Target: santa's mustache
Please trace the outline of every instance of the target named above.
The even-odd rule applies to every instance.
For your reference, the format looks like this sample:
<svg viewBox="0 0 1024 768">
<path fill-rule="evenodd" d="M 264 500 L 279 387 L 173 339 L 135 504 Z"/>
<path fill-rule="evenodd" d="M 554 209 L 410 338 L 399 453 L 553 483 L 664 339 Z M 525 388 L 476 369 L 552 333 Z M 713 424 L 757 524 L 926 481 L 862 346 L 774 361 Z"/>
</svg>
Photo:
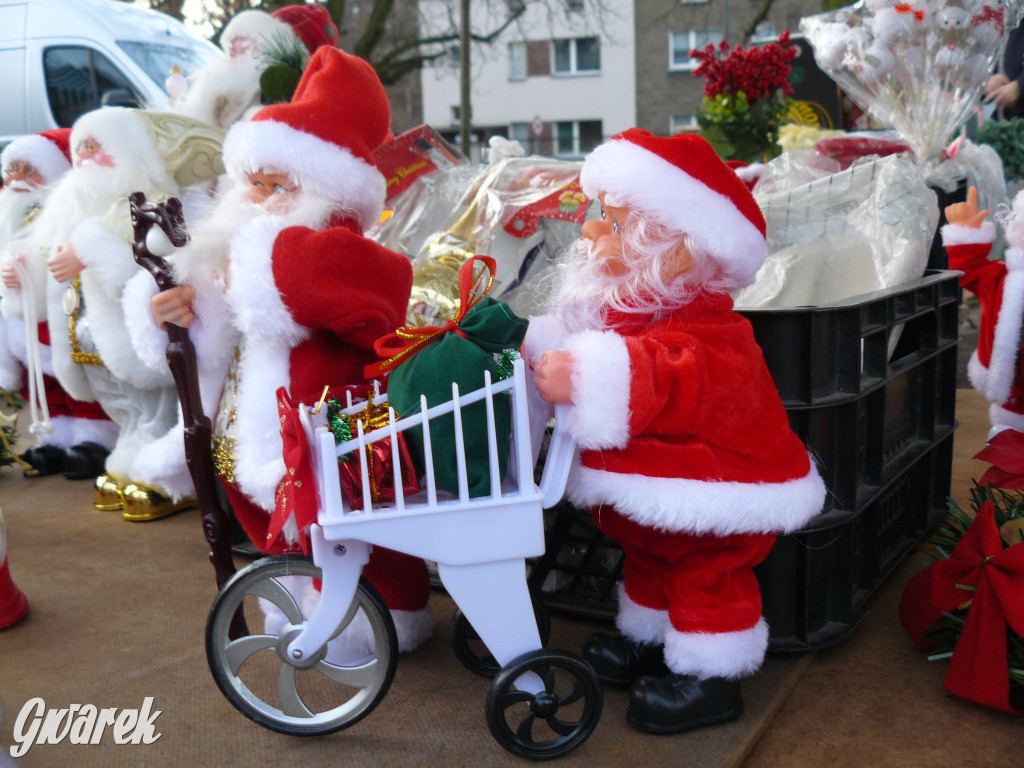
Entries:
<svg viewBox="0 0 1024 768">
<path fill-rule="evenodd" d="M 11 181 L 3 185 L 3 189 L 20 192 L 29 192 L 34 190 L 36 187 L 26 180 L 11 180 Z"/>
</svg>

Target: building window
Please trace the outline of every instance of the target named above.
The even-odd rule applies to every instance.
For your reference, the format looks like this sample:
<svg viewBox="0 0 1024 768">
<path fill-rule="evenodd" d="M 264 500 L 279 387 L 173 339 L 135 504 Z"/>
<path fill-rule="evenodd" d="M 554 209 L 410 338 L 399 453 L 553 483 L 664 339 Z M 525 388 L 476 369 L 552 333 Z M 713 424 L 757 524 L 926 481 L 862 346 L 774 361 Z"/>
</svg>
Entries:
<svg viewBox="0 0 1024 768">
<path fill-rule="evenodd" d="M 670 134 L 674 134 L 692 130 L 698 127 L 697 119 L 695 115 L 672 115 L 670 118 Z"/>
<path fill-rule="evenodd" d="M 557 122 L 556 129 L 555 154 L 559 156 L 581 156 L 587 154 L 602 142 L 602 120 L 587 120 L 585 121 L 575 121 Z"/>
<path fill-rule="evenodd" d="M 518 142 L 526 151 L 530 151 L 531 128 L 530 124 L 525 122 L 511 123 L 509 127 L 509 138 L 514 141 Z"/>
<path fill-rule="evenodd" d="M 669 31 L 669 71 L 688 71 L 696 68 L 700 64 L 697 60 L 690 58 L 690 50 L 704 48 L 708 43 L 717 44 L 724 38 L 722 30 L 689 30 L 680 32 L 674 31 Z"/>
<path fill-rule="evenodd" d="M 553 74 L 562 75 L 600 72 L 600 40 L 596 37 L 553 40 Z"/>
<path fill-rule="evenodd" d="M 514 42 L 509 44 L 508 48 L 509 54 L 509 80 L 524 80 L 527 76 L 527 50 L 525 42 Z"/>
</svg>

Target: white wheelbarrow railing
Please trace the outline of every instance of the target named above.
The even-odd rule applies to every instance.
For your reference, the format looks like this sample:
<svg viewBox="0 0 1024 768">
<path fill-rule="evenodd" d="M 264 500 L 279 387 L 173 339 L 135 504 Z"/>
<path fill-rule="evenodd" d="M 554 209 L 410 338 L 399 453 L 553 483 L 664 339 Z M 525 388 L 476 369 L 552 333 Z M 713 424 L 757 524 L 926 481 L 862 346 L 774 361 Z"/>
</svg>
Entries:
<svg viewBox="0 0 1024 768">
<path fill-rule="evenodd" d="M 588 664 L 566 652 L 544 650 L 526 581 L 526 559 L 544 553 L 543 509 L 560 501 L 576 447 L 556 422 L 539 485 L 534 482 L 534 442 L 529 415 L 528 386 L 523 360 L 515 359 L 511 378 L 495 383 L 487 375 L 484 387 L 462 395 L 454 384 L 452 400 L 432 407 L 421 398 L 421 413 L 398 419 L 390 408 L 387 425 L 366 434 L 358 422 L 354 438 L 337 446 L 324 414 L 299 408 L 310 442 L 320 501 L 318 523 L 311 527 L 313 563 L 322 579 L 321 598 L 307 618 L 284 586 L 288 558 L 268 558 L 239 573 L 222 591 L 211 613 L 207 639 L 211 669 L 222 690 L 243 713 L 268 727 L 291 733 L 324 733 L 344 728 L 369 713 L 386 691 L 396 664 L 393 637 L 375 637 L 373 660 L 350 665 L 333 663 L 326 651 L 329 642 L 343 633 L 359 606 L 380 636 L 394 633 L 389 614 L 373 617 L 382 602 L 359 577 L 374 544 L 433 561 L 444 586 L 500 667 L 484 708 L 491 731 L 502 746 L 527 758 L 546 759 L 567 753 L 588 738 L 601 714 L 601 690 Z M 481 401 L 485 404 L 490 492 L 487 496 L 469 496 L 463 429 L 463 409 Z M 228 622 L 246 594 L 273 601 L 290 619 L 277 633 L 229 639 Z M 341 706 L 316 714 L 304 705 L 294 683 L 295 670 L 315 670 L 333 680 L 362 690 Z M 458 484 L 457 494 L 436 488 L 430 423 L 449 416 L 454 419 Z M 285 666 L 277 683 L 278 706 L 258 698 L 237 675 L 250 654 L 272 648 Z M 422 428 L 425 473 L 420 492 L 404 497 L 398 434 L 413 428 Z M 366 447 L 390 439 L 395 499 L 373 504 Z M 507 476 L 501 479 L 494 409 L 507 407 L 511 403 L 511 440 Z M 358 462 L 362 506 L 353 510 L 342 493 L 338 459 Z M 366 404 L 352 402 L 341 412 L 356 415 Z M 528 712 L 513 724 L 515 705 L 523 705 Z"/>
</svg>

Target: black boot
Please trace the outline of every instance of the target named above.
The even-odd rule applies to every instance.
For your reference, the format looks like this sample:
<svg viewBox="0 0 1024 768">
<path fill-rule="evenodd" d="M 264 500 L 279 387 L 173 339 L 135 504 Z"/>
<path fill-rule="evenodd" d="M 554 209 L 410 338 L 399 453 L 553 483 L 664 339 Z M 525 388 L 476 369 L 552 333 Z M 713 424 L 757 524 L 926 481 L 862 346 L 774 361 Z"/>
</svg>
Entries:
<svg viewBox="0 0 1024 768">
<path fill-rule="evenodd" d="M 632 685 L 626 717 L 629 723 L 640 730 L 660 734 L 681 733 L 692 729 L 737 719 L 744 713 L 739 681 L 720 678 L 699 679 L 688 675 L 670 674 L 663 677 L 642 677 Z"/>
<path fill-rule="evenodd" d="M 64 453 L 64 463 L 63 474 L 66 479 L 92 479 L 103 473 L 106 459 L 109 453 L 103 446 L 93 442 L 86 441 L 70 447 Z"/>
<path fill-rule="evenodd" d="M 602 682 L 614 685 L 628 685 L 638 678 L 645 675 L 663 675 L 669 672 L 664 663 L 664 646 L 638 643 L 622 635 L 613 635 L 598 633 L 590 637 L 585 644 L 583 656 L 591 665 Z"/>
<path fill-rule="evenodd" d="M 35 474 L 30 475 L 26 473 L 26 477 L 41 477 L 56 474 L 62 472 L 64 468 L 65 454 L 63 450 L 53 445 L 42 444 L 28 448 L 20 458 L 36 470 Z"/>
</svg>

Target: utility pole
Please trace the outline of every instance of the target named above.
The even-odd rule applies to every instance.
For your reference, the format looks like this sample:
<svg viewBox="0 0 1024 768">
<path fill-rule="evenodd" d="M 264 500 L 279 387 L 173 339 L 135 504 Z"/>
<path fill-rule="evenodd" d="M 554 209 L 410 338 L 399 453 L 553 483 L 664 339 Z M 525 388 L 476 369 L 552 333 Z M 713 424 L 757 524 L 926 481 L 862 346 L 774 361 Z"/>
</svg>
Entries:
<svg viewBox="0 0 1024 768">
<path fill-rule="evenodd" d="M 466 157 L 470 157 L 470 124 L 471 114 L 470 91 L 470 0 L 460 0 L 461 4 L 460 11 L 460 108 L 459 112 L 460 124 L 460 149 Z"/>
</svg>

